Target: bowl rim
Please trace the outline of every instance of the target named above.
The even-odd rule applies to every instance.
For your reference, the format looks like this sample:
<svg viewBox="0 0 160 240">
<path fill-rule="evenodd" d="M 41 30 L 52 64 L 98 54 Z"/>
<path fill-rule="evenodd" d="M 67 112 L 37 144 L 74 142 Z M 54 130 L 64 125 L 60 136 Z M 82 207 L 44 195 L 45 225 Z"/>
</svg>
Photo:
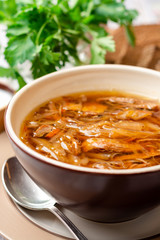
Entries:
<svg viewBox="0 0 160 240">
<path fill-rule="evenodd" d="M 89 70 L 97 68 L 97 70 L 104 69 L 106 69 L 113 70 L 111 69 L 131 71 L 130 70 L 141 73 L 146 73 L 157 76 L 160 78 L 160 73 L 157 71 L 145 68 L 133 66 L 125 65 L 113 64 L 115 65 L 109 64 L 100 64 L 98 65 L 91 65 L 79 66 L 67 69 L 63 69 L 56 72 L 51 73 L 41 77 L 36 80 L 29 83 L 16 93 L 12 98 L 9 104 L 5 113 L 5 129 L 8 136 L 13 142 L 16 146 L 31 157 L 35 158 L 37 160 L 47 164 L 52 165 L 56 167 L 63 168 L 68 170 L 94 174 L 106 175 L 127 175 L 129 174 L 134 175 L 132 174 L 148 173 L 160 171 L 160 165 L 136 169 L 123 169 L 119 170 L 115 169 L 114 170 L 102 169 L 97 169 L 79 166 L 74 165 L 55 160 L 45 156 L 37 152 L 25 145 L 15 133 L 12 127 L 10 116 L 11 114 L 12 107 L 21 95 L 25 92 L 31 87 L 35 85 L 39 82 L 43 82 L 47 78 L 51 78 L 55 76 L 61 75 L 72 72 L 76 72 L 77 70 L 81 71 L 85 70 Z"/>
</svg>

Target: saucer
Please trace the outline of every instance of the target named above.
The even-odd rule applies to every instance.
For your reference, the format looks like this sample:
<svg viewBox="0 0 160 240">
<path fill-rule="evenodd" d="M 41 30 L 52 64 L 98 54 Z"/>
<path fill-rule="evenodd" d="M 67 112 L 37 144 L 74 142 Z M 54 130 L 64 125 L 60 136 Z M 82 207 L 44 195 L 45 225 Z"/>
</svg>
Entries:
<svg viewBox="0 0 160 240">
<path fill-rule="evenodd" d="M 84 219 L 65 209 L 62 209 L 63 213 L 74 223 L 89 240 L 107 240 L 105 239 L 114 240 L 135 240 L 142 239 L 156 235 L 160 233 L 160 206 L 147 213 L 133 220 L 121 223 L 116 223 L 112 224 L 102 223 L 95 222 Z M 49 212 L 45 211 L 33 211 L 25 209 L 16 204 L 19 211 L 26 217 L 35 224 L 43 229 L 52 233 L 68 239 L 74 239 L 72 235 L 68 230 L 54 215 Z"/>
</svg>

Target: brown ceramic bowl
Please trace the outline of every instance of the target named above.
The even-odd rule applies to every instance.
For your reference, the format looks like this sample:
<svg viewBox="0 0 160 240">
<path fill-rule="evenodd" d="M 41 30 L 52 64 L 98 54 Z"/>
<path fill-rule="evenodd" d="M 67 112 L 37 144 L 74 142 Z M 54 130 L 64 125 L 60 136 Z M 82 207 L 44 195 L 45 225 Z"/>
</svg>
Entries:
<svg viewBox="0 0 160 240">
<path fill-rule="evenodd" d="M 78 67 L 56 72 L 43 77 L 29 84 L 17 93 L 12 99 L 7 110 L 5 120 L 6 130 L 17 157 L 23 166 L 32 177 L 52 194 L 62 206 L 64 206 L 80 216 L 91 220 L 103 222 L 117 222 L 124 221 L 135 218 L 159 205 L 160 203 L 160 165 L 146 168 L 129 170 L 101 170 L 75 166 L 45 157 L 26 146 L 19 138 L 20 128 L 22 122 L 28 113 L 37 106 L 49 99 L 66 94 L 91 90 L 118 90 L 150 97 L 160 99 L 160 73 L 155 71 L 142 68 L 118 65 L 89 65 L 91 66 Z"/>
</svg>

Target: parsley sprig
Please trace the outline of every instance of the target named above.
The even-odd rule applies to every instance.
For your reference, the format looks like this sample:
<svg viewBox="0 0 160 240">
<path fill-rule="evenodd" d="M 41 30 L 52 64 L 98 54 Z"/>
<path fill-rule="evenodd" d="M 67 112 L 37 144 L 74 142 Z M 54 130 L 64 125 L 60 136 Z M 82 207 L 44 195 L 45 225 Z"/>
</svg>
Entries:
<svg viewBox="0 0 160 240">
<path fill-rule="evenodd" d="M 132 22 L 137 15 L 136 10 L 127 10 L 123 2 L 124 1 L 112 0 L 59 0 L 55 1 L 49 0 L 22 0 L 5 0 L 0 2 L 0 20 L 6 22 L 7 26 L 8 45 L 5 49 L 5 59 L 7 60 L 9 67 L 7 68 L 0 67 L 0 76 L 2 77 L 6 76 L 18 80 L 19 88 L 23 87 L 26 83 L 24 79 L 20 74 L 19 69 L 19 65 L 23 63 L 27 60 L 31 62 L 31 71 L 34 79 L 62 68 L 69 62 L 75 65 L 85 64 L 80 57 L 78 46 L 83 46 L 84 44 L 90 47 L 90 64 L 98 64 L 105 63 L 105 59 L 106 51 L 115 51 L 115 44 L 113 39 L 106 31 L 103 25 L 107 23 L 110 20 L 117 23 L 121 26 L 124 26 L 130 43 L 134 46 L 134 35 L 131 28 Z"/>
</svg>

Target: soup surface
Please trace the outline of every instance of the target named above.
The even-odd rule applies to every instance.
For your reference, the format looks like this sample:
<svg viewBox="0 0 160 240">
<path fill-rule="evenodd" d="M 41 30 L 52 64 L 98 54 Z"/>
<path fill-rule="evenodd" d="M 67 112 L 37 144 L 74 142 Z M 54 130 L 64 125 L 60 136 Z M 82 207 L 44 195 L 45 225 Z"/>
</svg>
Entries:
<svg viewBox="0 0 160 240">
<path fill-rule="evenodd" d="M 21 140 L 27 145 L 39 153 L 53 159 L 75 165 L 100 169 L 128 169 L 148 167 L 160 164 L 160 106 L 158 101 L 150 99 L 145 99 L 141 97 L 129 95 L 117 92 L 88 92 L 84 93 L 80 93 L 59 97 L 51 100 L 38 107 L 27 116 L 22 125 L 20 136 Z"/>
</svg>

